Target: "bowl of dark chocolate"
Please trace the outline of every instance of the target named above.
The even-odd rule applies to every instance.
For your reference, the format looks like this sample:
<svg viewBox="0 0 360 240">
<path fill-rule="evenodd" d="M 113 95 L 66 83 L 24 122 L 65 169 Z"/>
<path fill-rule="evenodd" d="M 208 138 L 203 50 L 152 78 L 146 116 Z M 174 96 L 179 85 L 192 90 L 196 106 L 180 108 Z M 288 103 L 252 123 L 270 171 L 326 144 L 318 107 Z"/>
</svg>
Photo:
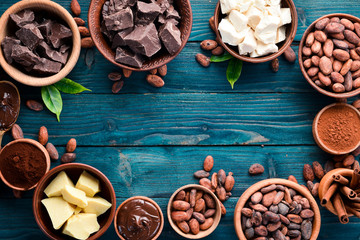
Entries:
<svg viewBox="0 0 360 240">
<path fill-rule="evenodd" d="M 179 54 L 186 44 L 190 36 L 192 25 L 192 10 L 189 0 L 161 0 L 151 1 L 129 0 L 125 1 L 115 0 L 92 0 L 90 4 L 88 16 L 89 29 L 96 47 L 105 58 L 114 64 L 120 67 L 135 71 L 146 71 L 157 68 L 168 63 L 172 60 Z"/>
<path fill-rule="evenodd" d="M 68 11 L 57 3 L 47 0 L 25 0 L 16 3 L 6 10 L 0 19 L 0 40 L 1 44 L 0 59 L 0 63 L 4 70 L 14 79 L 24 84 L 32 86 L 44 86 L 53 84 L 65 77 L 73 68 L 78 60 L 81 48 L 80 45 L 80 35 L 75 21 Z"/>
<path fill-rule="evenodd" d="M 13 189 L 23 191 L 32 189 L 36 187 L 40 180 L 50 169 L 50 158 L 46 149 L 37 141 L 30 139 L 18 139 L 7 144 L 0 152 L 0 177 L 4 183 Z"/>
<path fill-rule="evenodd" d="M 160 235 L 163 229 L 164 222 L 164 218 L 161 209 L 155 201 L 149 198 L 141 196 L 136 196 L 128 199 L 123 202 L 118 208 L 116 212 L 114 222 L 115 230 L 120 239 L 125 240 L 135 240 L 139 239 L 146 240 L 153 240 L 157 239 Z"/>
<path fill-rule="evenodd" d="M 70 179 L 75 183 L 83 172 L 84 170 L 100 181 L 100 192 L 96 194 L 96 195 L 105 199 L 112 204 L 111 208 L 101 215 L 97 219 L 100 226 L 100 230 L 91 235 L 87 240 L 92 240 L 97 239 L 105 233 L 111 224 L 115 214 L 116 208 L 116 197 L 114 189 L 108 178 L 99 170 L 89 165 L 78 163 L 69 163 L 67 164 L 63 164 L 52 169 L 45 175 L 43 176 L 35 190 L 32 203 L 33 207 L 33 213 L 36 221 L 41 230 L 45 233 L 48 238 L 55 240 L 72 240 L 76 239 L 64 234 L 63 234 L 61 230 L 55 230 L 53 226 L 47 210 L 41 202 L 47 196 L 44 192 L 45 188 L 52 182 L 61 171 L 64 171 Z"/>
</svg>

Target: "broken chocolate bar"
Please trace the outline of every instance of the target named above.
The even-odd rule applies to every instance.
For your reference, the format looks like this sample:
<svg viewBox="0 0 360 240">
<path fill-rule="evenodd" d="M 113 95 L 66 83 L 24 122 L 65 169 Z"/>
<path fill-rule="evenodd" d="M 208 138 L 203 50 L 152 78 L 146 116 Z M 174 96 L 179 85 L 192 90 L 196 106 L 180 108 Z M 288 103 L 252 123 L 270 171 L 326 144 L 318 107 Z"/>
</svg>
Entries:
<svg viewBox="0 0 360 240">
<path fill-rule="evenodd" d="M 62 45 L 63 45 L 66 40 L 67 39 L 71 37 L 72 37 L 72 32 L 69 28 L 64 26 L 64 25 L 57 23 L 53 23 L 52 26 L 51 31 L 51 35 L 49 36 L 49 40 L 54 48 L 58 48 Z"/>
<path fill-rule="evenodd" d="M 46 42 L 42 41 L 38 46 L 37 48 L 37 52 L 38 52 L 40 56 L 45 57 L 51 60 L 64 64 L 66 63 L 68 55 L 68 52 L 66 51 L 62 53 L 56 51 L 49 46 Z"/>
<path fill-rule="evenodd" d="M 159 37 L 169 53 L 173 55 L 174 54 L 180 49 L 182 41 L 181 40 L 181 33 L 180 31 L 172 22 L 168 21 L 168 22 L 159 28 Z"/>
<path fill-rule="evenodd" d="M 52 61 L 45 58 L 41 58 L 39 63 L 35 64 L 32 70 L 41 74 L 54 74 L 58 73 L 61 69 L 62 65 L 61 63 Z"/>
<path fill-rule="evenodd" d="M 129 7 L 125 9 L 122 9 L 119 11 L 113 14 L 104 17 L 104 20 L 106 28 L 109 31 L 119 31 L 124 29 L 129 28 L 134 26 L 133 17 L 133 13 L 132 11 Z"/>
<path fill-rule="evenodd" d="M 11 56 L 12 52 L 12 49 L 14 45 L 20 45 L 21 41 L 12 37 L 9 37 L 7 35 L 1 43 L 2 48 L 3 50 L 4 56 L 7 62 L 10 64 L 14 61 L 13 60 Z"/>
<path fill-rule="evenodd" d="M 178 20 L 177 20 L 173 18 L 166 19 L 168 18 L 164 17 L 166 16 L 162 14 L 160 15 L 159 16 L 157 21 L 159 22 L 157 23 L 164 24 L 169 21 L 170 22 L 172 22 L 175 26 L 179 24 Z"/>
<path fill-rule="evenodd" d="M 157 16 L 161 13 L 161 9 L 159 5 L 153 2 L 149 3 L 141 2 L 143 1 L 138 1 L 137 6 L 136 24 L 139 25 L 147 25 L 151 23 L 153 23 Z"/>
<path fill-rule="evenodd" d="M 166 10 L 165 14 L 167 19 L 168 18 L 172 18 L 178 20 L 182 19 L 181 18 L 178 12 L 179 11 L 176 11 L 172 5 Z"/>
<path fill-rule="evenodd" d="M 170 6 L 170 4 L 168 0 L 158 0 L 154 1 L 154 2 L 159 5 L 161 10 L 160 13 L 163 14 Z"/>
<path fill-rule="evenodd" d="M 35 17 L 34 12 L 30 10 L 26 9 L 27 10 L 24 10 L 14 14 L 10 14 L 10 19 L 19 27 L 21 27 L 25 25 L 34 21 Z"/>
<path fill-rule="evenodd" d="M 40 62 L 40 58 L 31 51 L 28 47 L 19 45 L 15 45 L 12 47 L 12 51 L 11 56 L 13 60 L 22 65 L 26 67 L 30 67 Z"/>
<path fill-rule="evenodd" d="M 38 28 L 43 36 L 48 40 L 49 37 L 51 33 L 51 30 L 53 22 L 52 20 L 47 19 L 42 22 L 42 23 L 38 25 Z"/>
<path fill-rule="evenodd" d="M 119 32 L 113 37 L 112 44 L 111 48 L 114 49 L 115 49 L 120 46 L 125 46 L 126 44 L 124 39 L 127 35 L 133 31 L 133 28 L 129 28 L 124 30 L 120 32 Z"/>
<path fill-rule="evenodd" d="M 116 50 L 115 61 L 119 63 L 125 64 L 131 66 L 139 68 L 141 68 L 144 60 L 143 59 L 141 56 L 141 55 L 125 50 L 119 47 Z"/>
<path fill-rule="evenodd" d="M 44 39 L 40 31 L 34 23 L 30 23 L 25 25 L 18 30 L 15 34 L 21 42 L 31 50 L 34 50 L 40 42 L 41 41 Z"/>
</svg>

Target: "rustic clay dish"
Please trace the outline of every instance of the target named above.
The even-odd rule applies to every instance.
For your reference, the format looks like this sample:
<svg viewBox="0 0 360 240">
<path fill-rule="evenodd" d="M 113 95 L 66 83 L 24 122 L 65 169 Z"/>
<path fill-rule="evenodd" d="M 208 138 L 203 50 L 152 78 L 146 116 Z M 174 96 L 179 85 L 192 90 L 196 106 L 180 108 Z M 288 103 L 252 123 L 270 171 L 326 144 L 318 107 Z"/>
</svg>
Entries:
<svg viewBox="0 0 360 240">
<path fill-rule="evenodd" d="M 169 222 L 172 228 L 180 235 L 185 238 L 190 239 L 200 239 L 205 237 L 211 234 L 217 227 L 221 219 L 221 207 L 220 203 L 218 199 L 213 192 L 203 186 L 195 184 L 191 184 L 178 188 L 173 194 L 170 198 L 169 201 L 167 208 L 167 214 Z M 171 216 L 172 204 L 174 199 L 178 192 L 182 190 L 192 189 L 194 188 L 202 191 L 205 193 L 209 194 L 216 202 L 216 211 L 214 217 L 214 222 L 212 226 L 208 229 L 204 231 L 200 230 L 200 232 L 196 235 L 189 233 L 187 234 L 181 231 L 178 227 L 176 223 L 172 220 Z"/>
<path fill-rule="evenodd" d="M 123 202 L 121 204 L 117 209 L 115 214 L 114 223 L 115 230 L 118 236 L 121 240 L 126 240 L 120 233 L 117 227 L 117 217 L 120 210 L 123 205 L 132 200 L 140 199 L 152 203 L 157 209 L 160 215 L 161 221 L 160 229 L 159 227 L 157 234 L 150 240 L 156 240 L 161 234 L 163 229 L 164 223 L 164 219 L 163 214 L 160 207 L 159 206 L 155 201 L 147 197 L 141 196 L 136 196 L 129 198 Z"/>
<path fill-rule="evenodd" d="M 107 200 L 112 204 L 111 208 L 97 218 L 101 229 L 97 232 L 92 234 L 88 239 L 93 240 L 98 238 L 105 233 L 111 224 L 115 214 L 116 206 L 116 199 L 115 192 L 111 183 L 105 175 L 101 172 L 95 168 L 85 164 L 75 163 L 71 163 L 58 166 L 54 168 L 45 175 L 40 181 L 34 193 L 33 200 L 33 211 L 35 219 L 37 223 L 40 228 L 46 235 L 48 237 L 55 240 L 74 239 L 62 233 L 61 230 L 54 230 L 49 216 L 46 209 L 41 202 L 42 199 L 47 198 L 44 192 L 44 190 L 57 175 L 59 172 L 64 171 L 75 184 L 83 171 L 85 170 L 99 180 L 100 184 L 101 191 L 97 195 Z"/>
<path fill-rule="evenodd" d="M 50 157 L 47 151 L 43 145 L 36 141 L 31 139 L 26 139 L 25 138 L 21 139 L 15 140 L 7 144 L 0 152 L 0 157 L 1 155 L 1 153 L 9 146 L 19 143 L 27 143 L 32 145 L 37 148 L 44 154 L 46 161 L 46 165 L 47 165 L 46 169 L 45 174 L 46 175 L 50 168 Z M 8 182 L 4 177 L 0 170 L 0 177 L 5 184 L 11 188 L 16 190 L 23 191 L 29 190 L 34 188 L 39 184 L 41 180 L 36 184 L 32 186 L 29 188 L 23 188 L 17 187 Z"/>
<path fill-rule="evenodd" d="M 219 24 L 222 19 L 226 17 L 226 15 L 221 13 L 220 1 L 218 2 L 215 9 L 214 18 L 216 31 L 215 32 L 217 37 L 217 41 L 233 56 L 243 61 L 254 63 L 260 63 L 270 61 L 278 57 L 290 46 L 294 39 L 297 31 L 298 20 L 296 8 L 294 2 L 291 0 L 281 0 L 281 7 L 290 8 L 292 22 L 286 25 L 286 39 L 282 42 L 276 45 L 279 47 L 278 52 L 267 55 L 260 57 L 256 57 L 256 58 L 243 55 L 239 54 L 237 46 L 231 46 L 227 44 L 222 41 L 220 32 L 217 30 Z"/>
<path fill-rule="evenodd" d="M 7 74 L 17 81 L 26 85 L 33 86 L 45 86 L 53 84 L 59 81 L 63 78 L 67 76 L 76 64 L 80 54 L 81 46 L 81 40 L 77 25 L 73 18 L 67 10 L 58 4 L 52 1 L 46 0 L 24 0 L 16 3 L 6 10 L 3 14 L 0 19 L 0 43 L 7 35 L 8 31 L 8 27 L 9 15 L 20 11 L 25 9 L 29 9 L 45 11 L 55 15 L 64 21 L 70 28 L 73 34 L 72 41 L 72 49 L 67 62 L 61 70 L 57 74 L 45 77 L 37 77 L 33 75 L 29 75 L 19 70 L 13 66 L 7 63 L 1 50 L 0 51 L 0 64 Z"/>
<path fill-rule="evenodd" d="M 320 139 L 318 131 L 318 123 L 321 116 L 326 110 L 334 106 L 337 106 L 342 105 L 352 109 L 356 112 L 359 118 L 360 118 L 360 113 L 356 108 L 351 105 L 344 103 L 333 103 L 323 108 L 316 116 L 313 122 L 312 129 L 314 139 L 318 146 L 323 150 L 328 153 L 335 155 L 339 155 L 346 154 L 352 152 L 358 147 L 360 146 L 360 140 L 358 144 L 351 149 L 347 151 L 337 151 L 330 148 L 326 146 L 326 144 Z"/>
<path fill-rule="evenodd" d="M 103 5 L 106 0 L 91 0 L 88 12 L 88 22 L 90 33 L 95 45 L 100 52 L 107 60 L 116 65 L 122 68 L 128 69 L 134 71 L 147 71 L 158 68 L 168 63 L 176 57 L 182 50 L 185 46 L 190 36 L 193 21 L 191 5 L 189 0 L 175 0 L 174 3 L 175 7 L 179 12 L 181 19 L 179 23 L 179 27 L 181 34 L 182 45 L 178 51 L 174 54 L 170 55 L 166 50 L 162 49 L 149 60 L 145 61 L 141 68 L 137 68 L 129 66 L 124 64 L 118 63 L 114 60 L 115 52 L 111 48 L 107 39 L 101 32 L 100 28 L 102 19 L 101 13 Z"/>
<path fill-rule="evenodd" d="M 303 64 L 302 55 L 302 50 L 307 37 L 310 32 L 313 32 L 316 23 L 320 20 L 327 17 L 331 18 L 334 17 L 345 18 L 350 20 L 355 23 L 355 22 L 359 22 L 360 24 L 360 19 L 354 16 L 347 14 L 337 13 L 333 13 L 335 14 L 331 14 L 323 16 L 314 21 L 306 30 L 303 35 L 299 45 L 298 58 L 299 63 L 302 74 L 310 85 L 319 92 L 327 96 L 335 98 L 349 98 L 359 94 L 360 92 L 360 88 L 353 90 L 349 92 L 337 93 L 330 91 L 327 90 L 316 85 L 307 74 L 306 70 Z"/>
<path fill-rule="evenodd" d="M 256 192 L 265 187 L 274 184 L 281 185 L 292 188 L 304 197 L 306 197 L 309 201 L 311 208 L 314 212 L 314 216 L 312 234 L 310 240 L 316 240 L 320 231 L 321 222 L 321 218 L 319 208 L 315 200 L 311 194 L 307 189 L 303 187 L 298 184 L 288 180 L 276 178 L 268 179 L 256 183 L 248 188 L 241 196 L 235 208 L 234 216 L 234 220 L 235 230 L 237 235 L 240 240 L 246 240 L 244 233 L 241 226 L 241 211 L 247 202 L 250 197 Z"/>
</svg>

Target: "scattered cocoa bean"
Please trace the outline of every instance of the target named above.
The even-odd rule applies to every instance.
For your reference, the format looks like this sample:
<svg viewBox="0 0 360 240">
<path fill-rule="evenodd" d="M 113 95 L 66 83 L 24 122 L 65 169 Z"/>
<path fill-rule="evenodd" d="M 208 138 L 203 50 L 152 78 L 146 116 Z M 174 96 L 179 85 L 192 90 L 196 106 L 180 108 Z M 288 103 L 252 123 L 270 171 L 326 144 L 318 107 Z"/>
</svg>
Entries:
<svg viewBox="0 0 360 240">
<path fill-rule="evenodd" d="M 41 126 L 39 131 L 38 138 L 39 143 L 43 145 L 47 145 L 46 144 L 48 141 L 48 132 L 46 127 L 45 126 Z"/>
<path fill-rule="evenodd" d="M 26 102 L 26 106 L 30 109 L 34 111 L 42 111 L 44 107 L 43 104 L 35 100 L 27 100 Z"/>
<path fill-rule="evenodd" d="M 296 180 L 295 176 L 291 175 L 289 175 L 288 180 L 292 181 L 296 183 L 298 183 L 297 178 Z"/>
<path fill-rule="evenodd" d="M 24 136 L 23 132 L 21 128 L 18 124 L 14 124 L 11 130 L 11 132 L 12 136 L 15 140 L 24 138 Z"/>
<path fill-rule="evenodd" d="M 211 182 L 210 180 L 206 178 L 203 178 L 199 180 L 199 184 L 209 189 L 209 190 L 213 190 L 212 187 Z"/>
<path fill-rule="evenodd" d="M 278 58 L 276 58 L 272 60 L 270 66 L 271 64 L 271 67 L 272 71 L 276 73 L 277 71 L 278 73 L 279 67 L 279 62 Z"/>
<path fill-rule="evenodd" d="M 309 164 L 305 164 L 303 168 L 303 175 L 305 180 L 309 181 L 313 181 L 315 177 L 314 176 L 314 172 L 312 168 Z"/>
<path fill-rule="evenodd" d="M 120 92 L 124 84 L 124 81 L 117 81 L 113 83 L 112 88 L 112 93 L 116 94 Z"/>
<path fill-rule="evenodd" d="M 161 77 L 165 77 L 167 74 L 167 65 L 164 65 L 158 68 L 158 72 Z"/>
<path fill-rule="evenodd" d="M 78 4 L 78 0 L 71 0 L 71 2 L 70 7 L 72 12 L 75 16 L 79 16 L 81 13 L 81 8 L 79 2 Z"/>
<path fill-rule="evenodd" d="M 200 179 L 209 177 L 210 173 L 204 170 L 199 170 L 194 173 L 194 177 Z"/>
<path fill-rule="evenodd" d="M 53 144 L 49 142 L 46 145 L 46 149 L 49 154 L 49 155 L 52 161 L 53 160 L 58 160 L 59 158 L 59 154 L 57 150 Z"/>
<path fill-rule="evenodd" d="M 323 168 L 319 162 L 315 161 L 312 164 L 315 176 L 320 180 L 322 179 L 322 178 L 325 174 Z"/>
<path fill-rule="evenodd" d="M 199 64 L 204 67 L 208 67 L 210 64 L 210 58 L 204 55 L 204 54 L 199 53 L 197 54 L 196 55 L 196 59 Z"/>
<path fill-rule="evenodd" d="M 283 52 L 285 58 L 288 62 L 293 63 L 296 61 L 296 55 L 294 51 L 291 47 L 288 47 L 284 52 L 284 54 Z"/>
<path fill-rule="evenodd" d="M 121 73 L 117 72 L 112 72 L 108 74 L 108 76 L 109 80 L 114 81 L 120 81 L 122 76 Z"/>
<path fill-rule="evenodd" d="M 149 73 L 153 75 L 157 74 L 158 70 L 157 69 L 153 69 L 148 72 L 151 72 Z"/>
<path fill-rule="evenodd" d="M 227 212 L 225 207 L 221 201 L 220 204 L 221 210 L 221 214 L 222 216 L 226 215 L 226 211 Z"/>
<path fill-rule="evenodd" d="M 146 78 L 147 82 L 152 86 L 158 88 L 159 88 L 163 87 L 165 83 L 161 77 L 156 75 L 150 74 L 148 74 Z"/>
<path fill-rule="evenodd" d="M 218 46 L 218 43 L 214 40 L 203 40 L 200 44 L 200 45 L 203 50 L 210 51 L 214 49 Z"/>
<path fill-rule="evenodd" d="M 216 189 L 218 186 L 218 175 L 215 171 L 215 174 L 214 172 L 211 178 L 211 185 L 213 189 Z"/>
<path fill-rule="evenodd" d="M 76 158 L 76 153 L 65 153 L 61 158 L 61 163 L 69 163 L 73 162 Z"/>
<path fill-rule="evenodd" d="M 92 48 L 94 45 L 94 43 L 91 37 L 84 37 L 86 38 L 82 38 L 81 41 L 81 47 L 84 48 Z"/>
<path fill-rule="evenodd" d="M 79 26 L 78 28 L 81 36 L 84 37 L 90 37 L 90 32 L 88 28 L 84 26 Z"/>
<path fill-rule="evenodd" d="M 226 199 L 226 191 L 224 187 L 220 186 L 219 185 L 216 189 L 216 191 L 215 191 L 217 196 L 221 202 L 224 202 Z"/>
<path fill-rule="evenodd" d="M 205 171 L 210 172 L 212 169 L 214 164 L 214 160 L 212 156 L 210 156 L 210 155 L 206 157 L 203 164 L 203 167 Z"/>
<path fill-rule="evenodd" d="M 250 166 L 249 170 L 249 174 L 251 175 L 255 175 L 262 174 L 264 171 L 264 167 L 260 164 L 254 164 Z"/>
<path fill-rule="evenodd" d="M 133 71 L 125 68 L 122 69 L 123 73 L 123 74 L 125 78 L 129 78 L 131 76 L 132 72 Z"/>
<path fill-rule="evenodd" d="M 212 55 L 214 55 L 218 56 L 223 54 L 224 52 L 224 48 L 221 46 L 217 46 L 216 48 L 211 51 Z"/>
<path fill-rule="evenodd" d="M 229 192 L 233 189 L 235 182 L 233 175 L 233 173 L 231 172 L 229 172 L 227 177 L 226 178 L 224 186 L 226 191 Z"/>
<path fill-rule="evenodd" d="M 74 19 L 77 25 L 80 26 L 84 26 L 85 25 L 85 21 L 82 19 L 78 17 L 74 17 Z"/>
</svg>

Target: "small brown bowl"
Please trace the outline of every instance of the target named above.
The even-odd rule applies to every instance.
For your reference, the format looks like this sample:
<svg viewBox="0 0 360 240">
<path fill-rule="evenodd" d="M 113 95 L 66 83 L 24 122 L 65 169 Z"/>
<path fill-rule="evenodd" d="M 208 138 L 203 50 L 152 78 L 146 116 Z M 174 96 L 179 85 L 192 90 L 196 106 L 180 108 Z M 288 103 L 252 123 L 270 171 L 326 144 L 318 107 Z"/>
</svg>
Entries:
<svg viewBox="0 0 360 240">
<path fill-rule="evenodd" d="M 168 63 L 176 57 L 182 50 L 185 46 L 190 36 L 192 25 L 193 18 L 191 5 L 189 0 L 175 0 L 174 3 L 175 7 L 179 12 L 181 19 L 179 23 L 179 27 L 181 34 L 182 45 L 178 51 L 174 55 L 169 54 L 166 50 L 162 49 L 149 60 L 145 61 L 141 68 L 132 67 L 124 64 L 118 63 L 115 60 L 115 53 L 110 47 L 107 39 L 105 38 L 100 29 L 102 16 L 101 15 L 103 5 L 106 0 L 91 0 L 88 13 L 88 22 L 90 33 L 95 45 L 102 55 L 109 61 L 115 65 L 121 68 L 128 69 L 134 71 L 147 71 L 158 68 Z"/>
<path fill-rule="evenodd" d="M 2 50 L 0 48 L 0 64 L 7 74 L 17 81 L 26 85 L 33 86 L 45 86 L 53 84 L 59 81 L 65 77 L 69 74 L 76 64 L 80 54 L 81 46 L 81 40 L 79 31 L 76 23 L 71 15 L 65 8 L 58 4 L 52 1 L 46 0 L 23 0 L 16 3 L 6 10 L 3 14 L 0 19 L 0 43 L 7 36 L 9 28 L 8 23 L 10 14 L 16 13 L 25 9 L 31 9 L 45 11 L 49 12 L 53 14 L 63 20 L 70 28 L 73 34 L 72 41 L 72 48 L 71 53 L 66 63 L 60 71 L 56 74 L 50 76 L 44 77 L 37 77 L 33 75 L 26 74 L 15 67 L 7 63 L 4 57 Z"/>
<path fill-rule="evenodd" d="M 172 228 L 181 236 L 188 239 L 200 239 L 205 237 L 211 234 L 217 227 L 221 219 L 221 206 L 219 201 L 215 194 L 211 191 L 203 186 L 195 184 L 190 184 L 179 188 L 173 194 L 170 198 L 169 201 L 167 208 L 167 214 L 169 222 Z M 201 231 L 196 235 L 195 235 L 191 233 L 187 233 L 187 234 L 181 231 L 174 221 L 173 221 L 171 217 L 172 203 L 173 202 L 175 197 L 181 190 L 192 189 L 194 188 L 202 191 L 205 193 L 209 194 L 216 202 L 216 212 L 215 212 L 213 225 L 208 229 L 204 231 L 199 230 Z"/>
<path fill-rule="evenodd" d="M 115 214 L 116 206 L 116 197 L 115 192 L 111 183 L 105 175 L 101 172 L 95 168 L 85 164 L 77 163 L 69 163 L 58 166 L 54 168 L 45 175 L 40 181 L 34 193 L 33 198 L 33 213 L 36 221 L 41 230 L 51 239 L 57 240 L 74 239 L 62 233 L 61 230 L 55 230 L 52 225 L 51 221 L 46 209 L 41 202 L 42 199 L 47 198 L 44 192 L 44 190 L 57 175 L 60 171 L 65 171 L 69 177 L 75 184 L 78 179 L 83 171 L 85 170 L 99 180 L 100 184 L 101 191 L 97 195 L 109 201 L 112 205 L 110 209 L 105 213 L 99 216 L 98 220 L 100 227 L 99 231 L 91 235 L 88 239 L 93 240 L 98 238 L 105 233 L 111 224 Z"/>
<path fill-rule="evenodd" d="M 360 117 L 360 113 L 354 106 L 344 103 L 333 103 L 323 108 L 316 116 L 313 122 L 312 129 L 314 139 L 318 146 L 323 150 L 328 153 L 335 155 L 340 155 L 347 154 L 354 151 L 356 148 L 360 146 L 360 142 L 359 140 L 358 144 L 351 149 L 347 151 L 337 151 L 330 148 L 326 146 L 326 145 L 321 139 L 319 136 L 318 129 L 318 123 L 321 116 L 326 110 L 332 107 L 342 105 L 344 106 L 353 109 L 357 114 L 359 119 Z"/>
<path fill-rule="evenodd" d="M 302 50 L 307 37 L 309 33 L 313 31 L 315 27 L 315 24 L 320 20 L 328 17 L 330 18 L 334 17 L 345 18 L 351 20 L 352 22 L 356 22 L 360 23 L 360 19 L 352 15 L 339 13 L 335 13 L 333 14 L 329 14 L 321 17 L 314 21 L 306 30 L 303 35 L 299 45 L 298 55 L 298 59 L 301 71 L 303 75 L 307 81 L 314 89 L 323 94 L 330 97 L 337 98 L 349 98 L 359 94 L 360 92 L 360 88 L 353 90 L 349 92 L 339 93 L 332 92 L 322 88 L 316 85 L 311 79 L 308 75 L 305 68 L 303 64 L 302 55 Z"/>
<path fill-rule="evenodd" d="M 314 216 L 312 234 L 310 240 L 316 240 L 320 231 L 321 223 L 321 217 L 320 213 L 319 208 L 315 200 L 309 191 L 303 187 L 298 184 L 288 180 L 276 178 L 268 179 L 256 183 L 248 188 L 241 196 L 235 208 L 234 219 L 235 230 L 237 235 L 240 240 L 244 240 L 248 239 L 245 236 L 241 226 L 241 211 L 249 199 L 254 193 L 267 186 L 274 184 L 281 185 L 292 188 L 304 197 L 308 199 L 312 210 L 314 211 Z"/>
<path fill-rule="evenodd" d="M 8 147 L 18 143 L 27 143 L 34 146 L 34 147 L 39 149 L 44 155 L 46 160 L 46 168 L 45 175 L 47 174 L 50 168 L 50 157 L 45 147 L 38 142 L 34 140 L 30 139 L 24 139 L 26 138 L 22 139 L 15 140 L 7 144 L 0 152 L 0 161 L 1 159 L 1 153 L 3 153 L 7 148 Z M 0 177 L 5 184 L 11 188 L 17 190 L 21 191 L 25 191 L 30 190 L 34 188 L 40 183 L 41 179 L 40 178 L 39 182 L 29 188 L 17 187 L 8 182 L 3 175 L 0 169 Z"/>
<path fill-rule="evenodd" d="M 294 39 L 296 34 L 298 24 L 298 20 L 296 8 L 294 2 L 291 0 L 281 0 L 281 7 L 290 8 L 291 16 L 292 20 L 291 23 L 287 24 L 286 31 L 286 40 L 278 44 L 277 44 L 279 48 L 278 52 L 270 54 L 265 56 L 259 57 L 251 57 L 243 55 L 240 55 L 236 46 L 231 46 L 227 44 L 222 41 L 220 32 L 218 30 L 218 26 L 220 22 L 226 15 L 221 13 L 220 1 L 217 4 L 215 10 L 214 17 L 217 40 L 232 56 L 243 61 L 254 63 L 260 63 L 270 61 L 278 57 L 290 46 Z"/>
<path fill-rule="evenodd" d="M 163 230 L 164 223 L 164 219 L 162 211 L 158 204 L 153 200 L 147 197 L 141 196 L 135 196 L 130 198 L 129 198 L 126 200 L 117 208 L 114 220 L 114 224 L 115 230 L 118 236 L 121 240 L 126 240 L 120 233 L 117 227 L 117 217 L 120 210 L 123 205 L 132 200 L 140 199 L 151 203 L 156 207 L 160 215 L 161 221 L 161 223 L 160 228 L 159 228 L 157 233 L 156 234 L 151 240 L 156 240 L 161 234 Z"/>
</svg>

